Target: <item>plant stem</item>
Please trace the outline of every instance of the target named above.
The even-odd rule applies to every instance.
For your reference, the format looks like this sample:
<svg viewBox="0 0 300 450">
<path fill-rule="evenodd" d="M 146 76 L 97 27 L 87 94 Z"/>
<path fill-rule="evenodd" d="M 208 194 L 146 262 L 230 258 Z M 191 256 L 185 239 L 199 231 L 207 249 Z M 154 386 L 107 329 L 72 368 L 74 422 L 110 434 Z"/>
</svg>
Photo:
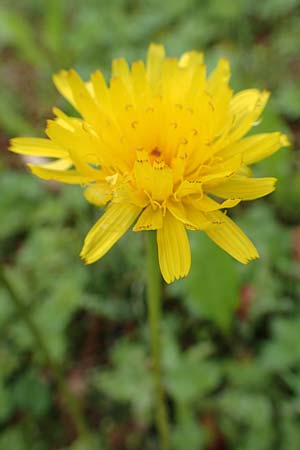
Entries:
<svg viewBox="0 0 300 450">
<path fill-rule="evenodd" d="M 76 429 L 78 436 L 87 442 L 90 440 L 90 433 L 86 426 L 78 401 L 71 392 L 67 384 L 64 379 L 61 369 L 55 360 L 52 356 L 38 327 L 34 320 L 30 314 L 25 303 L 16 292 L 2 268 L 0 266 L 0 280 L 10 295 L 11 299 L 14 304 L 17 311 L 30 332 L 37 346 L 44 358 L 52 373 L 53 377 L 64 400 L 70 416 Z"/>
<path fill-rule="evenodd" d="M 161 278 L 158 260 L 156 237 L 156 231 L 146 231 L 147 247 L 147 288 L 148 314 L 151 350 L 152 354 L 152 362 L 153 378 L 155 401 L 155 418 L 160 440 L 160 444 L 161 450 L 169 450 L 170 446 L 170 442 L 168 416 L 167 408 L 162 380 L 161 361 L 161 343 L 160 330 L 161 308 Z"/>
</svg>

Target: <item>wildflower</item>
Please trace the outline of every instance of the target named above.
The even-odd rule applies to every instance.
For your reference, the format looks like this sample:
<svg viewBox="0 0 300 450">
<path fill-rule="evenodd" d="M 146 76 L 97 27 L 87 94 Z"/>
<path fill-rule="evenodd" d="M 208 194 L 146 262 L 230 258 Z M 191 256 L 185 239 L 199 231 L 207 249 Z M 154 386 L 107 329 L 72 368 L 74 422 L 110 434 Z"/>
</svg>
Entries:
<svg viewBox="0 0 300 450">
<path fill-rule="evenodd" d="M 287 138 L 278 132 L 244 137 L 259 118 L 269 96 L 269 92 L 250 89 L 234 94 L 229 86 L 230 70 L 228 61 L 222 58 L 208 78 L 202 54 L 194 51 L 183 54 L 180 59 L 165 58 L 164 48 L 159 45 L 150 45 L 146 65 L 141 61 L 134 62 L 130 68 L 124 59 L 113 60 L 112 76 L 108 86 L 99 70 L 92 74 L 90 81 L 84 83 L 74 70 L 62 71 L 54 77 L 54 83 L 62 95 L 72 104 L 81 117 L 71 117 L 54 107 L 55 120 L 48 120 L 46 131 L 48 139 L 30 138 L 17 138 L 12 140 L 11 151 L 55 159 L 38 165 L 29 165 L 32 172 L 40 178 L 83 186 L 86 199 L 97 206 L 106 206 L 106 210 L 86 236 L 81 255 L 87 263 L 92 263 L 102 257 L 132 225 L 135 232 L 156 230 L 160 269 L 165 280 L 169 283 L 188 274 L 191 262 L 190 246 L 186 230 L 203 230 L 214 242 L 243 264 L 258 257 L 257 250 L 237 225 L 222 210 L 234 207 L 242 200 L 252 200 L 266 195 L 274 190 L 275 178 L 253 178 L 248 166 L 270 155 L 288 143 Z"/>
</svg>

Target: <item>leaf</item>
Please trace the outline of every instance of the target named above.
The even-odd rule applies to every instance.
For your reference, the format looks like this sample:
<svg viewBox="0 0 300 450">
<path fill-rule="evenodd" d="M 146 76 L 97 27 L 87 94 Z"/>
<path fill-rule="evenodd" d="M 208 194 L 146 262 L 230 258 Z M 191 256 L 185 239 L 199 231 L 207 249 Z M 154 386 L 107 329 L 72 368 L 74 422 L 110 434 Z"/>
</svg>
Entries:
<svg viewBox="0 0 300 450">
<path fill-rule="evenodd" d="M 264 345 L 260 356 L 263 366 L 270 371 L 274 371 L 276 372 L 291 368 L 300 366 L 300 355 L 299 338 L 300 320 L 297 316 L 293 318 L 279 318 L 273 321 L 272 326 L 272 331 L 273 339 Z"/>
<path fill-rule="evenodd" d="M 300 190 L 300 175 L 299 171 L 293 171 L 289 170 L 279 181 L 278 186 L 274 194 L 274 203 L 278 208 L 281 218 L 286 222 L 291 225 L 297 226 L 300 222 L 300 210 L 299 206 Z"/>
<path fill-rule="evenodd" d="M 281 420 L 280 423 L 280 430 L 282 433 L 282 442 L 284 442 L 285 447 L 290 450 L 298 450 L 300 446 L 300 433 L 298 420 L 288 415 L 282 414 Z"/>
<path fill-rule="evenodd" d="M 97 438 L 94 436 L 89 436 L 89 438 L 84 437 L 77 439 L 69 446 L 60 450 L 91 450 L 91 448 L 94 448 L 98 450 L 101 450 L 106 447 L 104 447 L 101 437 L 97 436 Z"/>
<path fill-rule="evenodd" d="M 202 398 L 206 396 L 218 386 L 222 374 L 220 368 L 212 360 L 208 359 L 212 351 L 211 346 L 206 342 L 194 345 L 184 352 L 180 351 L 176 336 L 169 331 L 165 333 L 163 343 L 163 365 L 165 373 L 165 383 L 167 392 L 171 395 L 179 405 L 186 405 L 190 408 L 193 403 L 198 404 Z"/>
<path fill-rule="evenodd" d="M 149 411 L 152 404 L 152 376 L 148 367 L 148 361 L 144 351 L 141 345 L 127 341 L 124 339 L 113 348 L 112 355 L 113 368 L 110 370 L 103 370 L 95 376 L 95 385 L 107 396 L 116 401 L 130 403 L 136 416 L 137 420 L 143 422 L 148 420 Z"/>
<path fill-rule="evenodd" d="M 7 450 L 11 449 L 16 450 L 27 450 L 21 431 L 18 427 L 14 427 L 8 429 L 1 434 L 0 439 L 0 450 Z"/>
<path fill-rule="evenodd" d="M 272 421 L 272 408 L 270 400 L 260 393 L 229 389 L 218 398 L 218 404 L 221 414 L 221 424 L 222 428 L 227 434 L 229 443 L 235 448 L 242 450 L 269 450 L 269 445 L 274 437 L 274 429 Z M 241 427 L 243 431 L 237 434 L 237 427 Z"/>
<path fill-rule="evenodd" d="M 182 282 L 181 288 L 186 297 L 185 301 L 192 314 L 199 317 L 211 320 L 225 332 L 228 332 L 238 303 L 238 292 L 239 286 L 236 268 L 236 263 L 222 250 L 209 240 L 205 234 L 201 232 L 196 232 L 190 234 L 192 249 L 192 266 L 190 274 L 187 279 Z"/>
<path fill-rule="evenodd" d="M 14 384 L 13 394 L 12 397 L 16 408 L 20 409 L 27 413 L 31 413 L 34 417 L 40 417 L 45 414 L 48 409 L 50 405 L 50 393 L 47 385 L 37 375 L 34 371 L 30 371 L 29 373 L 23 374 L 20 380 Z"/>
<path fill-rule="evenodd" d="M 200 425 L 193 415 L 191 411 L 187 411 L 185 410 L 183 415 L 181 410 L 180 413 L 180 417 L 177 424 L 174 428 L 172 432 L 172 447 L 175 450 L 200 450 L 204 449 L 204 434 L 201 429 Z"/>
<path fill-rule="evenodd" d="M 188 357 L 182 357 L 181 364 L 168 372 L 166 384 L 168 391 L 176 401 L 184 403 L 190 403 L 197 402 L 206 395 L 216 388 L 220 380 L 220 372 L 218 367 L 212 362 L 197 360 L 192 360 Z"/>
<path fill-rule="evenodd" d="M 300 117 L 299 105 L 300 101 L 300 97 L 299 86 L 297 81 L 287 81 L 282 85 L 277 92 L 276 96 L 276 100 L 277 106 L 280 112 L 285 115 L 291 119 L 296 119 Z"/>
<path fill-rule="evenodd" d="M 0 422 L 2 422 L 8 419 L 13 410 L 14 405 L 13 404 L 11 400 L 11 393 L 9 389 L 5 387 L 1 382 L 0 385 L 0 402 L 1 406 L 0 411 Z"/>
</svg>

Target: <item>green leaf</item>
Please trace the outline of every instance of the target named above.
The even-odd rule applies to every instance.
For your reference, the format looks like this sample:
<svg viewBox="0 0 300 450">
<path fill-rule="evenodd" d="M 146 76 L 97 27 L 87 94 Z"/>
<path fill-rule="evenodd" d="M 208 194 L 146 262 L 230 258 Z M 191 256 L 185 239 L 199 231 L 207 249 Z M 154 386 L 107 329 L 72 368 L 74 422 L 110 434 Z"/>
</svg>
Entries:
<svg viewBox="0 0 300 450">
<path fill-rule="evenodd" d="M 218 402 L 221 412 L 221 422 L 222 428 L 225 432 L 232 447 L 241 450 L 269 450 L 269 445 L 273 437 L 274 429 L 272 422 L 272 409 L 270 400 L 259 393 L 235 390 L 227 390 L 224 394 L 219 397 Z M 237 427 L 241 427 L 242 432 L 236 433 Z"/>
<path fill-rule="evenodd" d="M 204 449 L 204 434 L 201 428 L 199 421 L 195 419 L 191 411 L 185 409 L 184 413 L 180 412 L 180 418 L 178 418 L 178 424 L 174 428 L 172 432 L 172 447 L 175 450 L 200 450 Z"/>
<path fill-rule="evenodd" d="M 0 450 L 27 450 L 26 444 L 24 441 L 22 434 L 18 428 L 14 427 L 7 430 L 2 433 L 0 437 Z"/>
<path fill-rule="evenodd" d="M 280 112 L 288 117 L 292 119 L 296 119 L 300 117 L 300 113 L 299 109 L 300 99 L 299 84 L 297 80 L 294 81 L 288 80 L 282 85 L 277 92 L 276 97 L 277 106 Z"/>
<path fill-rule="evenodd" d="M 93 449 L 94 448 L 98 450 L 102 450 L 104 447 L 102 443 L 102 441 L 101 443 L 98 435 L 96 439 L 96 437 L 92 436 L 93 437 L 89 437 L 89 439 L 83 437 L 83 438 L 76 439 L 71 445 L 61 450 L 91 450 L 91 446 L 93 445 Z"/>
<path fill-rule="evenodd" d="M 195 360 L 188 355 L 187 357 L 182 357 L 181 363 L 168 372 L 166 384 L 168 392 L 179 402 L 186 403 L 196 402 L 216 388 L 220 380 L 220 372 L 218 367 L 214 363 L 196 359 Z"/>
<path fill-rule="evenodd" d="M 208 359 L 211 353 L 212 349 L 208 343 L 204 342 L 193 346 L 184 352 L 180 351 L 176 338 L 170 331 L 164 336 L 163 345 L 163 366 L 166 374 L 165 379 L 166 389 L 179 405 L 190 405 L 200 402 L 202 398 L 206 396 L 218 386 L 222 374 L 219 367 L 213 361 Z"/>
<path fill-rule="evenodd" d="M 95 384 L 105 395 L 120 402 L 130 403 L 136 416 L 137 420 L 142 421 L 148 420 L 149 411 L 152 404 L 152 376 L 148 368 L 148 361 L 142 346 L 122 339 L 113 349 L 112 354 L 113 369 L 109 370 L 104 370 L 95 376 Z"/>
<path fill-rule="evenodd" d="M 2 384 L 4 383 L 0 383 L 0 406 L 1 404 L 0 413 L 0 422 L 7 420 L 12 412 L 14 406 L 11 400 L 11 391 Z"/>
<path fill-rule="evenodd" d="M 182 289 L 186 296 L 186 303 L 192 314 L 199 317 L 211 320 L 225 332 L 228 332 L 238 303 L 239 285 L 236 268 L 236 264 L 230 256 L 208 239 L 208 237 L 202 232 L 191 233 L 192 259 L 192 266 L 190 274 L 187 279 L 182 282 Z"/>
<path fill-rule="evenodd" d="M 272 331 L 273 339 L 265 344 L 262 349 L 261 358 L 262 363 L 269 371 L 279 371 L 290 368 L 296 367 L 300 367 L 300 354 L 299 339 L 300 319 L 297 317 L 285 319 L 283 318 L 279 318 L 273 321 L 272 326 Z"/>
<path fill-rule="evenodd" d="M 50 405 L 50 393 L 47 384 L 41 380 L 41 378 L 34 371 L 30 371 L 29 373 L 23 374 L 19 381 L 14 385 L 13 394 L 14 403 L 16 407 L 22 410 L 27 413 L 29 412 L 36 417 L 40 417 L 45 414 Z"/>
</svg>

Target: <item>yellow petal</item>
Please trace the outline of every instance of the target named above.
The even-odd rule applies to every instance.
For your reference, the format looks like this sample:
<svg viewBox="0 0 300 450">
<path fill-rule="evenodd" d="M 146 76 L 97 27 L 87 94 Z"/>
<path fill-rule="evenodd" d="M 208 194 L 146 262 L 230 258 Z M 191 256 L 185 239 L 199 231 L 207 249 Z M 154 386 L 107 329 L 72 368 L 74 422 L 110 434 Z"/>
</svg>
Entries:
<svg viewBox="0 0 300 450">
<path fill-rule="evenodd" d="M 140 102 L 144 100 L 145 95 L 149 94 L 148 93 L 148 87 L 146 71 L 145 66 L 143 61 L 137 61 L 132 64 L 132 85 L 134 90 L 136 101 L 136 102 Z"/>
<path fill-rule="evenodd" d="M 253 175 L 253 170 L 248 166 L 243 165 L 235 172 L 235 176 L 236 175 L 247 177 L 252 177 Z"/>
<path fill-rule="evenodd" d="M 121 237 L 128 229 L 135 220 L 141 210 L 139 207 L 131 204 L 111 204 L 105 212 L 88 233 L 85 239 L 83 249 L 82 247 L 81 256 L 85 261 L 88 264 L 92 263 L 104 256 L 110 249 Z"/>
<path fill-rule="evenodd" d="M 47 169 L 37 165 L 28 164 L 28 166 L 32 172 L 39 177 L 45 180 L 50 180 L 67 183 L 68 184 L 78 184 L 82 185 L 92 181 L 89 177 L 84 176 L 74 170 L 66 170 L 68 171 L 60 170 L 55 170 Z"/>
<path fill-rule="evenodd" d="M 201 178 L 200 180 L 188 181 L 190 180 L 183 180 L 183 181 L 179 186 L 176 192 L 176 197 L 179 198 L 184 197 L 191 194 L 199 194 L 201 195 L 203 191 L 203 186 Z"/>
<path fill-rule="evenodd" d="M 73 147 L 77 148 L 78 150 L 81 148 L 86 152 L 86 147 L 91 144 L 90 137 L 87 133 L 83 134 L 82 132 L 77 134 L 77 129 L 75 133 L 74 128 L 66 127 L 56 120 L 49 120 L 47 123 L 46 133 L 49 138 L 57 145 L 59 145 L 67 150 Z"/>
<path fill-rule="evenodd" d="M 50 139 L 67 149 L 70 156 L 78 170 L 84 175 L 89 176 L 93 179 L 97 179 L 99 175 L 99 171 L 93 168 L 88 164 L 92 163 L 101 162 L 101 152 L 95 152 L 100 149 L 99 142 L 90 134 L 82 129 L 78 130 L 74 132 L 61 126 L 57 121 L 48 121 L 48 125 L 46 132 Z"/>
<path fill-rule="evenodd" d="M 121 180 L 120 180 L 118 185 L 114 189 L 114 202 L 123 202 L 127 203 L 134 204 L 142 209 L 149 205 L 149 198 L 145 192 L 134 189 L 130 185 L 125 183 Z"/>
<path fill-rule="evenodd" d="M 53 81 L 57 89 L 69 102 L 76 109 L 76 105 L 71 87 L 70 86 L 68 75 L 68 71 L 64 70 L 63 70 L 53 76 Z"/>
<path fill-rule="evenodd" d="M 60 91 L 80 113 L 88 122 L 97 128 L 103 120 L 103 115 L 97 105 L 94 96 L 92 96 L 89 88 L 86 83 L 84 83 L 77 73 L 73 69 L 69 71 L 64 71 L 54 77 L 54 81 L 56 85 Z"/>
<path fill-rule="evenodd" d="M 236 154 L 243 154 L 243 161 L 246 165 L 255 163 L 269 156 L 275 152 L 280 148 L 289 145 L 289 142 L 286 136 L 278 132 L 273 133 L 261 134 L 248 137 L 237 142 L 222 150 L 222 157 L 230 157 Z"/>
<path fill-rule="evenodd" d="M 188 202 L 175 201 L 170 198 L 167 203 L 167 208 L 172 214 L 175 218 L 183 223 L 185 227 L 191 230 L 195 230 L 204 229 L 210 223 L 206 217 L 201 210 L 197 209 L 192 202 L 188 203 Z"/>
<path fill-rule="evenodd" d="M 113 60 L 112 67 L 112 77 L 120 77 L 125 85 L 129 88 L 131 87 L 131 80 L 130 73 L 127 61 L 123 58 L 121 58 Z"/>
<path fill-rule="evenodd" d="M 165 51 L 163 45 L 150 44 L 147 57 L 147 77 L 152 88 L 156 90 L 160 80 L 164 59 L 165 55 Z"/>
<path fill-rule="evenodd" d="M 205 175 L 201 177 L 206 181 L 212 179 L 216 174 L 217 176 L 221 173 L 227 173 L 226 177 L 227 176 L 231 173 L 236 172 L 240 167 L 243 163 L 242 156 L 243 155 L 237 154 L 227 159 L 226 157 L 221 156 L 220 160 L 215 163 L 211 163 L 211 164 L 210 168 L 209 166 L 206 171 L 208 175 L 207 176 Z"/>
<path fill-rule="evenodd" d="M 206 92 L 211 96 L 211 100 L 209 102 L 213 109 L 213 119 L 211 125 L 211 135 L 214 137 L 219 135 L 222 130 L 224 126 L 224 122 L 228 116 L 228 111 L 229 103 L 232 97 L 233 91 L 228 85 L 230 77 L 230 66 L 228 61 L 224 59 L 220 59 L 215 70 L 211 74 L 207 82 Z"/>
<path fill-rule="evenodd" d="M 204 190 L 210 192 L 211 188 L 222 183 L 232 176 L 240 169 L 242 162 L 241 155 L 235 155 L 235 156 L 223 162 L 216 165 L 212 165 L 207 171 L 208 175 L 202 175 L 203 186 Z"/>
<path fill-rule="evenodd" d="M 233 142 L 239 139 L 246 134 L 255 123 L 264 109 L 270 95 L 268 91 L 259 91 L 255 89 L 249 89 L 240 92 L 234 96 L 230 104 L 229 113 L 233 115 L 234 121 L 228 136 L 229 142 Z"/>
<path fill-rule="evenodd" d="M 185 208 L 182 202 L 180 201 L 176 201 L 173 199 L 169 199 L 167 203 L 167 208 L 176 219 L 180 221 L 185 225 L 189 223 L 187 216 Z"/>
<path fill-rule="evenodd" d="M 198 66 L 203 63 L 204 57 L 203 53 L 196 51 L 190 51 L 185 53 L 180 57 L 179 64 L 180 67 L 191 67 L 194 69 Z"/>
<path fill-rule="evenodd" d="M 59 120 L 48 120 L 47 125 L 46 134 L 57 144 L 67 149 L 73 158 L 72 152 L 74 152 L 74 160 L 78 156 L 85 159 L 89 164 L 111 167 L 116 167 L 123 171 L 127 171 L 130 164 L 130 157 L 124 150 L 116 136 L 116 131 L 114 127 L 104 126 L 101 132 L 101 137 L 96 133 L 92 126 L 80 119 L 69 118 L 63 115 L 60 111 L 55 108 L 55 113 L 58 114 Z M 111 138 L 106 140 L 106 137 Z"/>
<path fill-rule="evenodd" d="M 177 59 L 173 58 L 168 58 L 164 60 L 162 71 L 161 79 L 162 89 L 162 93 L 165 100 L 167 102 L 171 105 L 174 101 L 175 104 L 180 103 L 185 95 L 188 85 L 187 80 L 188 70 L 183 68 L 179 68 Z"/>
<path fill-rule="evenodd" d="M 55 106 L 52 110 L 55 116 L 56 116 L 55 121 L 57 123 L 62 127 L 72 132 L 77 131 L 75 132 L 82 130 L 83 124 L 83 123 L 82 119 L 75 117 L 71 117 L 64 113 L 63 111 L 56 107 Z"/>
<path fill-rule="evenodd" d="M 268 99 L 271 94 L 267 91 L 260 91 L 257 89 L 246 89 L 235 94 L 230 104 L 230 110 L 237 118 L 241 115 L 246 116 L 251 113 L 257 108 L 261 111 L 263 106 L 265 106 L 265 103 Z"/>
<path fill-rule="evenodd" d="M 166 282 L 170 283 L 177 279 L 184 277 L 189 273 L 191 262 L 191 257 L 190 246 L 186 231 L 183 224 L 176 219 L 168 212 L 167 212 L 163 222 L 163 227 L 157 230 L 157 237 L 159 261 L 161 272 Z"/>
<path fill-rule="evenodd" d="M 124 107 L 129 106 L 128 105 L 132 106 L 132 96 L 130 90 L 130 86 L 124 82 L 123 78 L 119 77 L 113 77 L 110 82 L 110 94 L 111 102 L 114 113 L 119 119 L 126 118 L 126 113 L 124 117 Z M 127 127 L 128 126 L 132 127 L 126 131 L 132 132 L 134 129 L 131 124 L 127 123 Z M 136 122 L 136 116 L 134 121 L 132 122 Z M 121 131 L 125 133 L 125 129 Z"/>
<path fill-rule="evenodd" d="M 225 208 L 230 208 L 235 206 L 241 201 L 238 199 L 233 199 L 235 200 L 229 199 L 224 201 L 220 203 L 219 203 L 208 196 L 206 195 L 205 195 L 200 199 L 195 200 L 195 206 L 199 209 L 204 212 L 209 212 L 214 211 Z"/>
<path fill-rule="evenodd" d="M 158 201 L 163 201 L 167 199 L 172 192 L 173 188 L 173 175 L 171 169 L 162 161 L 158 162 L 154 160 L 152 168 L 152 196 L 153 200 Z"/>
<path fill-rule="evenodd" d="M 220 90 L 223 90 L 224 85 L 227 85 L 230 78 L 230 66 L 228 60 L 224 59 L 220 59 L 218 62 L 217 66 L 212 73 L 209 78 L 207 82 L 207 88 L 208 92 L 209 92 L 215 96 L 219 93 Z"/>
<path fill-rule="evenodd" d="M 39 165 L 39 167 L 43 168 L 48 169 L 59 171 L 64 171 L 72 167 L 73 166 L 73 162 L 68 158 L 64 159 L 60 159 L 53 161 L 45 163 Z"/>
<path fill-rule="evenodd" d="M 89 202 L 93 204 L 98 206 L 102 206 L 109 202 L 110 201 L 112 197 L 112 189 L 110 185 L 108 183 L 104 182 L 98 182 L 100 183 L 95 183 L 87 187 L 84 192 L 84 195 Z"/>
<path fill-rule="evenodd" d="M 219 135 L 221 130 L 223 130 L 224 122 L 228 114 L 228 109 L 229 103 L 232 97 L 233 91 L 228 85 L 230 77 L 230 67 L 229 62 L 225 59 L 220 59 L 216 68 L 212 73 L 207 82 L 207 90 L 211 96 L 211 102 L 214 110 L 212 128 L 212 133 L 214 137 Z"/>
<path fill-rule="evenodd" d="M 173 177 L 172 170 L 162 161 L 153 161 L 153 165 L 150 163 L 147 152 L 142 150 L 138 152 L 137 159 L 134 166 L 134 170 L 135 180 L 138 188 L 146 192 L 156 201 L 165 201 L 172 192 L 173 186 Z"/>
<path fill-rule="evenodd" d="M 64 158 L 68 157 L 68 151 L 48 139 L 38 138 L 15 138 L 10 141 L 10 150 L 16 153 L 30 155 L 45 157 Z"/>
<path fill-rule="evenodd" d="M 133 229 L 133 231 L 137 232 L 140 231 L 155 230 L 161 228 L 163 224 L 163 219 L 162 212 L 161 208 L 158 208 L 154 209 L 150 204 L 148 207 L 144 209 Z"/>
<path fill-rule="evenodd" d="M 185 224 L 186 228 L 190 229 L 191 230 L 204 230 L 211 224 L 206 216 L 202 211 L 195 207 L 195 205 L 190 203 L 190 204 L 185 205 L 186 214 L 188 219 L 187 223 Z"/>
<path fill-rule="evenodd" d="M 195 64 L 191 78 L 191 79 L 189 88 L 186 94 L 186 100 L 188 104 L 199 103 L 199 99 L 203 94 L 203 89 L 205 88 L 206 80 L 206 68 L 205 64 Z"/>
<path fill-rule="evenodd" d="M 106 83 L 105 79 L 103 75 L 100 71 L 95 71 L 91 76 L 91 81 L 93 85 L 93 89 L 95 94 L 95 99 L 98 105 L 104 109 L 107 113 L 111 113 L 111 105 L 110 98 L 109 89 Z"/>
<path fill-rule="evenodd" d="M 256 249 L 252 243 L 237 225 L 227 216 L 224 213 L 218 212 L 209 213 L 209 217 L 212 223 L 212 225 L 205 230 L 208 236 L 219 246 L 233 257 L 245 265 L 251 260 L 258 258 L 259 256 Z"/>
<path fill-rule="evenodd" d="M 75 71 L 73 70 L 68 72 L 69 81 L 78 110 L 85 119 L 97 129 L 101 124 L 104 119 L 102 114 L 95 101 L 88 90 L 86 85 Z"/>
<path fill-rule="evenodd" d="M 153 172 L 151 164 L 149 160 L 148 155 L 144 150 L 137 151 L 137 157 L 134 166 L 134 175 L 136 184 L 139 189 L 147 191 L 150 195 L 152 188 L 152 178 Z"/>
<path fill-rule="evenodd" d="M 218 196 L 222 198 L 236 199 L 243 200 L 251 200 L 262 197 L 274 191 L 275 189 L 276 178 L 250 178 L 239 176 L 234 176 L 229 179 L 223 183 L 215 187 L 210 190 L 211 193 Z"/>
<path fill-rule="evenodd" d="M 95 99 L 95 93 L 93 84 L 91 80 L 90 80 L 86 82 L 85 83 L 86 87 L 92 98 Z"/>
</svg>

